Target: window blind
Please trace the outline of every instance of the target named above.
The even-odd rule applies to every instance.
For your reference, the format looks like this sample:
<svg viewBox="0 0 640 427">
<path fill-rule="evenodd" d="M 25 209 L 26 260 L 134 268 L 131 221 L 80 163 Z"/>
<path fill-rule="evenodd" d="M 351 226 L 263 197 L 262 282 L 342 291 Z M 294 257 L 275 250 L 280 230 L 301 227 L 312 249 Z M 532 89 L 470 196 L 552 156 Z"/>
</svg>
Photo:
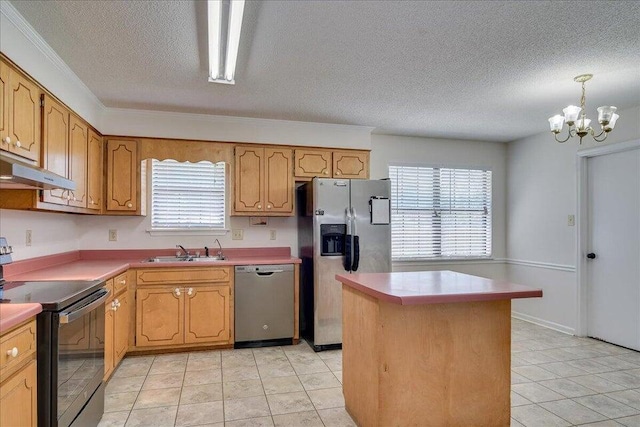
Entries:
<svg viewBox="0 0 640 427">
<path fill-rule="evenodd" d="M 388 167 L 392 186 L 392 259 L 397 260 L 409 260 L 443 258 L 487 257 L 491 255 L 492 217 L 491 213 L 492 189 L 492 171 L 484 170 L 413 166 L 393 166 Z"/>
<path fill-rule="evenodd" d="M 183 163 L 172 160 L 154 160 L 152 162 L 152 229 L 158 230 L 181 229 L 225 229 L 225 162 L 213 164 L 209 162 Z"/>
</svg>

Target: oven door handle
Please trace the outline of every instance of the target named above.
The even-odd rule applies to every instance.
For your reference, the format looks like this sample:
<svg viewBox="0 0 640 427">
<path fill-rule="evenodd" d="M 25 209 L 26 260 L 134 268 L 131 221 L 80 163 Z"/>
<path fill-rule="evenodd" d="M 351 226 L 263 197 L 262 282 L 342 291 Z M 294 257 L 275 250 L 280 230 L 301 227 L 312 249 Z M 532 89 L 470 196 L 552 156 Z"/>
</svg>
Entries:
<svg viewBox="0 0 640 427">
<path fill-rule="evenodd" d="M 104 288 L 95 293 L 96 297 L 90 302 L 82 305 L 75 310 L 72 309 L 76 306 L 71 307 L 72 311 L 60 313 L 59 321 L 61 324 L 65 324 L 70 323 L 79 318 L 90 312 L 104 303 L 108 296 L 110 291 Z"/>
</svg>

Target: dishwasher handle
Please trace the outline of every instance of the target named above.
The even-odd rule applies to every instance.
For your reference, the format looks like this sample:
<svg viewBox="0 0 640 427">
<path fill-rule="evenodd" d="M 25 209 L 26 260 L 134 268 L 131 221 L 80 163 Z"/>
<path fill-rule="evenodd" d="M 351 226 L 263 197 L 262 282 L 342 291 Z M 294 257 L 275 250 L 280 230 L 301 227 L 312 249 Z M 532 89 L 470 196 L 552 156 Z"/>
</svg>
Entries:
<svg viewBox="0 0 640 427">
<path fill-rule="evenodd" d="M 256 272 L 256 275 L 265 277 L 266 275 L 267 277 L 272 275 L 275 273 L 282 273 L 285 271 L 283 270 L 271 270 L 273 271 L 263 272 Z"/>
</svg>

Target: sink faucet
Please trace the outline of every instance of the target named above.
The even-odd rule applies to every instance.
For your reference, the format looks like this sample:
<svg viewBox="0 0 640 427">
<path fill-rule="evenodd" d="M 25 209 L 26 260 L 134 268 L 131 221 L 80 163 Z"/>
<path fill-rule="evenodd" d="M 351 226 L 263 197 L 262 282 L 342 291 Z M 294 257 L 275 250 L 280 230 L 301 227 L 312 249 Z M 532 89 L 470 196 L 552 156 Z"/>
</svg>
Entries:
<svg viewBox="0 0 640 427">
<path fill-rule="evenodd" d="M 188 251 L 181 245 L 176 245 L 176 249 L 177 248 L 181 249 L 184 253 L 184 256 L 188 258 L 189 256 L 190 258 L 190 255 Z"/>
<path fill-rule="evenodd" d="M 224 259 L 225 258 L 223 254 L 223 250 L 221 245 L 218 239 L 215 239 L 215 243 L 217 243 L 219 247 L 219 250 L 217 254 L 220 259 Z"/>
</svg>

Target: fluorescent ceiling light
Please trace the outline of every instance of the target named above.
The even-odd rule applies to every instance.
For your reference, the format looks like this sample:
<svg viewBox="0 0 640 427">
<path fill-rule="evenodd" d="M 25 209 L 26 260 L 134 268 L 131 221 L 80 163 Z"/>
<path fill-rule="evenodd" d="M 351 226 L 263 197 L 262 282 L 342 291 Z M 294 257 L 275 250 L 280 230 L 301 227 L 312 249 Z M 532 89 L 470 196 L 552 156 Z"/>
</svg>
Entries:
<svg viewBox="0 0 640 427">
<path fill-rule="evenodd" d="M 229 84 L 235 84 L 234 78 L 239 45 L 245 0 L 208 0 L 208 26 L 209 48 L 209 82 Z"/>
</svg>

